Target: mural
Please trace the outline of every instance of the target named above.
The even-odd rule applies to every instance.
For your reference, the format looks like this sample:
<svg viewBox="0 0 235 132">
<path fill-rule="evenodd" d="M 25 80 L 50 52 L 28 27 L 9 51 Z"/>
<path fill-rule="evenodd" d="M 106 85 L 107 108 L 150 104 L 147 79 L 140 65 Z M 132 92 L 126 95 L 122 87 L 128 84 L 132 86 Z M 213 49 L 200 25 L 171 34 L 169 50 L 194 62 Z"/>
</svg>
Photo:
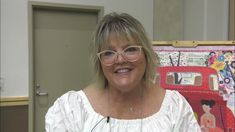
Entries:
<svg viewBox="0 0 235 132">
<path fill-rule="evenodd" d="M 206 62 L 208 67 L 210 67 L 214 69 L 218 72 L 219 80 L 219 86 L 223 96 L 225 100 L 228 100 L 228 103 L 232 103 L 227 105 L 231 105 L 235 103 L 234 101 L 235 83 L 235 55 L 234 50 L 232 51 L 233 50 L 229 51 L 229 50 L 227 51 L 211 51 L 208 56 L 208 58 Z"/>
<path fill-rule="evenodd" d="M 160 63 L 161 67 L 173 67 L 175 68 L 170 68 L 171 74 L 163 76 L 161 77 L 166 77 L 168 81 L 171 80 L 168 76 L 173 76 L 175 86 L 171 85 L 164 85 L 165 82 L 161 82 L 165 88 L 169 88 L 178 89 L 187 99 L 192 106 L 199 123 L 201 125 L 202 131 L 207 132 L 215 132 L 228 131 L 235 132 L 235 71 L 235 46 L 233 45 L 231 46 L 198 46 L 194 48 L 175 48 L 171 46 L 155 46 L 153 47 L 156 53 L 160 59 Z M 205 86 L 204 84 L 209 85 L 205 81 L 211 82 L 211 80 L 205 79 L 208 74 L 204 74 L 208 68 L 214 70 L 217 75 L 213 80 L 213 87 L 211 90 L 211 86 L 206 86 L 207 90 L 203 89 Z M 198 91 L 186 90 L 182 90 L 185 88 L 191 88 L 202 85 L 201 86 Z M 200 73 L 203 75 L 200 82 L 196 78 L 198 77 L 198 73 Z M 172 69 L 177 70 L 184 72 L 186 71 L 190 73 L 178 73 L 173 71 Z M 188 67 L 194 68 L 195 67 L 202 67 L 193 70 Z M 187 84 L 193 84 L 193 87 Z M 200 97 L 200 100 L 195 98 Z M 195 70 L 197 69 L 202 69 L 200 70 Z M 192 71 L 197 71 L 195 73 Z"/>
</svg>

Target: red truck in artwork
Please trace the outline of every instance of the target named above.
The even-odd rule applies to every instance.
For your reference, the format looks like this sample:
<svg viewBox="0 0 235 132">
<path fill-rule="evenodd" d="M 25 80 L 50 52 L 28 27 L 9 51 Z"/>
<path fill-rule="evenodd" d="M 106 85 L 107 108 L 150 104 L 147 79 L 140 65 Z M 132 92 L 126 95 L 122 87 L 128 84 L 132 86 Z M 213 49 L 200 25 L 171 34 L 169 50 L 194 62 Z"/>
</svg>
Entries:
<svg viewBox="0 0 235 132">
<path fill-rule="evenodd" d="M 219 88 L 217 71 L 213 69 L 208 67 L 196 66 L 163 66 L 165 67 L 160 67 L 155 70 L 159 75 L 157 80 L 160 86 L 166 89 L 176 90 L 180 92 L 186 99 L 192 107 L 196 118 L 201 127 L 202 132 L 235 132 L 235 118 L 234 114 L 231 109 L 227 107 L 227 103 L 221 95 Z"/>
</svg>

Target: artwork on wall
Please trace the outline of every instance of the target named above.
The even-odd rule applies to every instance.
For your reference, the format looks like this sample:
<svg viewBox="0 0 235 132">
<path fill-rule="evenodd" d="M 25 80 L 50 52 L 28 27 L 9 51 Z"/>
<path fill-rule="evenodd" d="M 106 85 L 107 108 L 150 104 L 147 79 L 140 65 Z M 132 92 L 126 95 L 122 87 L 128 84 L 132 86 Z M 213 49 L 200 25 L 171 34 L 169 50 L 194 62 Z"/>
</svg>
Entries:
<svg viewBox="0 0 235 132">
<path fill-rule="evenodd" d="M 153 48 L 156 54 L 160 58 L 160 62 L 161 68 L 158 69 L 160 74 L 160 85 L 165 88 L 170 89 L 175 89 L 179 91 L 188 101 L 192 107 L 195 113 L 195 117 L 197 118 L 200 125 L 201 125 L 202 131 L 230 131 L 235 132 L 235 64 L 235 44 L 231 45 L 197 46 L 195 47 L 179 48 L 167 45 L 154 45 Z"/>
</svg>

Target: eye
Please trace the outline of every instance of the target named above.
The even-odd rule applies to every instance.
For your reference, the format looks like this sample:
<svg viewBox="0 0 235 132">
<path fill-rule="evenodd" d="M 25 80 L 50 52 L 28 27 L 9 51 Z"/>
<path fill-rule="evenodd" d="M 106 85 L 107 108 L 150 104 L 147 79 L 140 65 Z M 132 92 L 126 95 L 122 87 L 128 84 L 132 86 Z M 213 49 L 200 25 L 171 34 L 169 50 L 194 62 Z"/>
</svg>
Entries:
<svg viewBox="0 0 235 132">
<path fill-rule="evenodd" d="M 123 52 L 128 53 L 138 52 L 140 50 L 139 47 L 127 47 L 129 48 L 125 49 L 126 50 Z"/>
<path fill-rule="evenodd" d="M 101 55 L 101 57 L 110 57 L 115 55 L 116 54 L 112 51 L 104 51 Z"/>
</svg>

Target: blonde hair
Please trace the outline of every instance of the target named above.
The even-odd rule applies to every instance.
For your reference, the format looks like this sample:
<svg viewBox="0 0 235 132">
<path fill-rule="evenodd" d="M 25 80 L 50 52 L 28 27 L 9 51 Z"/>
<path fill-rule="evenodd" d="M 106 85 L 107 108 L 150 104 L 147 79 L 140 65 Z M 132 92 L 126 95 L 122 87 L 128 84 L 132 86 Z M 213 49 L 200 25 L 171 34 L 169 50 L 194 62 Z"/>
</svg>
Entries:
<svg viewBox="0 0 235 132">
<path fill-rule="evenodd" d="M 147 36 L 144 28 L 140 22 L 136 19 L 128 14 L 124 13 L 119 14 L 114 12 L 106 15 L 103 18 L 99 23 L 99 24 L 94 33 L 93 40 L 93 42 L 91 46 L 91 53 L 92 53 L 91 57 L 94 68 L 95 76 L 96 81 L 97 81 L 104 87 L 106 86 L 108 82 L 103 73 L 100 61 L 99 60 L 97 55 L 104 47 L 108 45 L 111 34 L 114 34 L 119 37 L 123 37 L 127 39 L 131 38 L 135 40 L 139 45 L 143 47 L 143 49 L 146 59 L 146 66 L 145 73 L 143 77 L 144 81 L 151 81 L 154 79 L 155 73 L 155 67 L 157 66 L 158 60 L 157 56 L 154 52 L 152 48 L 152 45 Z"/>
</svg>

